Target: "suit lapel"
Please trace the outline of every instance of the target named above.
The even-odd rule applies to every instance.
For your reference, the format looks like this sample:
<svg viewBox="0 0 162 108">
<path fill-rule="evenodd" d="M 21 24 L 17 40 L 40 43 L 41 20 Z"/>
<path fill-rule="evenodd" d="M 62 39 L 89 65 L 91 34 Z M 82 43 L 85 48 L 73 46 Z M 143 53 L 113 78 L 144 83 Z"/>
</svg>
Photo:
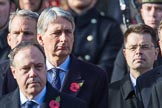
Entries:
<svg viewBox="0 0 162 108">
<path fill-rule="evenodd" d="M 51 86 L 51 83 L 50 85 L 48 81 L 47 83 L 46 86 L 47 84 L 47 89 L 46 94 L 44 100 L 44 101 L 40 107 L 41 108 L 49 108 L 49 104 L 51 100 L 55 100 L 56 98 L 56 97 L 60 96 L 60 93 L 55 89 Z"/>
<path fill-rule="evenodd" d="M 20 105 L 20 99 L 18 87 L 10 96 L 9 94 L 8 101 L 6 104 L 6 108 L 21 108 Z"/>
<path fill-rule="evenodd" d="M 82 71 L 78 66 L 80 65 L 77 59 L 73 57 L 71 57 L 72 59 L 72 63 L 71 61 L 70 67 L 65 79 L 63 86 L 61 90 L 61 92 L 64 92 L 69 94 L 73 96 L 77 96 L 77 94 L 78 94 L 80 90 L 84 85 L 85 80 L 83 79 L 81 75 Z M 80 84 L 81 84 L 80 88 L 74 92 L 74 91 L 69 88 L 71 87 L 73 83 Z"/>
</svg>

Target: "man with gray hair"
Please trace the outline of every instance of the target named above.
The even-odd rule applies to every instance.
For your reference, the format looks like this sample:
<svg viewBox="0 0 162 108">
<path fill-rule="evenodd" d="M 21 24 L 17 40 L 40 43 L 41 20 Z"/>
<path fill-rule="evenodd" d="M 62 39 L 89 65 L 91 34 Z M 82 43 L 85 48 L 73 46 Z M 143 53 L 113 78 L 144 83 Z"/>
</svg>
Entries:
<svg viewBox="0 0 162 108">
<path fill-rule="evenodd" d="M 64 92 L 71 95 L 75 97 L 77 97 L 85 101 L 88 106 L 88 108 L 107 108 L 107 100 L 108 96 L 107 92 L 108 88 L 107 81 L 107 77 L 105 72 L 96 66 L 79 60 L 71 54 L 72 49 L 73 47 L 74 39 L 74 35 L 73 35 L 75 27 L 74 22 L 74 20 L 72 16 L 69 12 L 57 7 L 52 7 L 54 8 L 49 8 L 44 10 L 40 15 L 37 25 L 37 32 L 38 30 L 37 40 L 44 49 L 46 57 L 47 74 L 47 78 L 48 82 L 50 82 L 52 86 L 62 92 Z"/>
<path fill-rule="evenodd" d="M 36 27 L 38 18 L 40 16 L 36 13 L 28 10 L 19 10 L 19 11 L 12 13 L 10 17 L 9 24 L 9 33 L 7 39 L 8 43 L 11 48 L 12 49 L 17 46 L 20 42 L 25 41 L 36 41 L 36 37 L 37 31 Z"/>
<path fill-rule="evenodd" d="M 19 10 L 19 11 L 12 13 L 10 17 L 9 24 L 9 32 L 7 37 L 7 41 L 11 49 L 15 48 L 17 45 L 23 41 L 36 41 L 36 36 L 37 32 L 36 25 L 37 27 L 37 22 L 39 15 L 37 13 L 27 10 Z M 4 60 L 0 62 L 0 92 L 0 96 L 5 94 L 9 92 L 14 90 L 15 89 L 17 85 L 15 80 L 14 80 L 10 69 L 9 60 Z"/>
</svg>

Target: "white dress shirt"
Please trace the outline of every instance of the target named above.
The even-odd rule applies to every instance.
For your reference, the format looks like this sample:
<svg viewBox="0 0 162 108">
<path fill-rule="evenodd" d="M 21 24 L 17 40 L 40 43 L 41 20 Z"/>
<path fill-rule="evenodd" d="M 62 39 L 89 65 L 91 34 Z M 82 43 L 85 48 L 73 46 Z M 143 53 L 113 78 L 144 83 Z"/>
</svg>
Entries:
<svg viewBox="0 0 162 108">
<path fill-rule="evenodd" d="M 33 99 L 32 100 L 28 100 L 21 91 L 20 89 L 20 100 L 21 108 L 25 108 L 25 102 L 28 101 L 32 101 L 36 103 L 37 105 L 36 104 L 35 108 L 40 108 L 40 106 L 43 102 L 46 92 L 46 85 L 41 92 Z"/>
<path fill-rule="evenodd" d="M 136 90 L 136 79 L 130 74 L 131 83 L 132 83 L 134 90 Z"/>
</svg>

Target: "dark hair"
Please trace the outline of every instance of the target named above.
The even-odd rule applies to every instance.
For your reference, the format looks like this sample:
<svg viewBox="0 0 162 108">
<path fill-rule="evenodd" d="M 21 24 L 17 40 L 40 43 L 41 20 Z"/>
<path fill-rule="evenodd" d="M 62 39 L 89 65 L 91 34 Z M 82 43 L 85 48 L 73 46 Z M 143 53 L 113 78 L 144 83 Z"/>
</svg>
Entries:
<svg viewBox="0 0 162 108">
<path fill-rule="evenodd" d="M 157 46 L 157 42 L 156 31 L 152 28 L 151 27 L 144 24 L 138 24 L 134 25 L 131 25 L 126 31 L 124 35 L 124 48 L 126 43 L 127 43 L 127 37 L 128 37 L 130 33 L 134 33 L 141 34 L 147 33 L 151 35 L 152 41 L 156 48 Z"/>
<path fill-rule="evenodd" d="M 14 58 L 17 53 L 22 49 L 33 46 L 34 47 L 35 47 L 40 50 L 40 51 L 43 55 L 45 61 L 46 56 L 45 58 L 45 54 L 43 49 L 38 43 L 34 42 L 33 42 L 24 41 L 22 42 L 15 47 L 15 48 L 11 50 L 9 55 L 10 65 L 13 66 L 14 66 Z"/>
</svg>

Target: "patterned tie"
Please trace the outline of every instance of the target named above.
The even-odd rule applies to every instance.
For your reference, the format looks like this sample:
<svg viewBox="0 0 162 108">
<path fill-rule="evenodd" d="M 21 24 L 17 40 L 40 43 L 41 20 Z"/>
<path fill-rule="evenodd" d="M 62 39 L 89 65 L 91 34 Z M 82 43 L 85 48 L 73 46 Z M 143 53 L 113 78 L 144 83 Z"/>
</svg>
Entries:
<svg viewBox="0 0 162 108">
<path fill-rule="evenodd" d="M 33 107 L 37 104 L 35 102 L 31 101 L 26 101 L 25 104 L 25 108 L 35 108 Z"/>
<path fill-rule="evenodd" d="M 61 80 L 59 75 L 60 69 L 58 68 L 54 68 L 52 69 L 55 74 L 55 75 L 52 82 L 52 86 L 58 90 L 61 88 Z"/>
</svg>

